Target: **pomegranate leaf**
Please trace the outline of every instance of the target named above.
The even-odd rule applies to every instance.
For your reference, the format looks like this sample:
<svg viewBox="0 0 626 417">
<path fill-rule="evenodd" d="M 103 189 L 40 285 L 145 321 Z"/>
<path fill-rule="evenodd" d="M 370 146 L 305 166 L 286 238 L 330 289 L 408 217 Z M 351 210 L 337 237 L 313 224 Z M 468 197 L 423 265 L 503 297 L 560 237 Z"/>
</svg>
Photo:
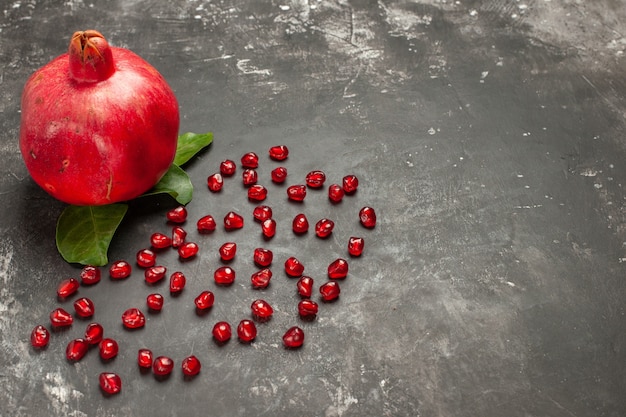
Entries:
<svg viewBox="0 0 626 417">
<path fill-rule="evenodd" d="M 181 166 L 186 163 L 195 155 L 200 151 L 212 143 L 213 139 L 213 134 L 209 132 L 204 134 L 189 133 L 189 132 L 178 136 L 178 143 L 174 163 L 176 165 Z"/>
<path fill-rule="evenodd" d="M 103 206 L 67 206 L 58 218 L 56 232 L 56 242 L 59 253 L 67 262 L 86 265 L 102 266 L 108 264 L 107 253 L 111 241 L 116 230 L 126 214 L 128 208 L 126 204 L 117 203 Z"/>
<path fill-rule="evenodd" d="M 146 196 L 166 193 L 172 196 L 178 203 L 185 205 L 192 200 L 193 192 L 193 186 L 188 175 L 185 171 L 175 164 L 172 164 L 169 169 L 160 181 L 153 187 L 154 188 L 141 196 Z"/>
</svg>

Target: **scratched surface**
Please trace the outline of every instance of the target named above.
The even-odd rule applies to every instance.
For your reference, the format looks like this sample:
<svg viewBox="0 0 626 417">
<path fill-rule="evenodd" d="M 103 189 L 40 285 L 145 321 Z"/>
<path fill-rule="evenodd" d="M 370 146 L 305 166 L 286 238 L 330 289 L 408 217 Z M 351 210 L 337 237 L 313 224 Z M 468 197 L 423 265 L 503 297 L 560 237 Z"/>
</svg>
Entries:
<svg viewBox="0 0 626 417">
<path fill-rule="evenodd" d="M 626 416 L 626 204 L 623 187 L 626 182 L 626 10 L 620 0 L 350 1 L 62 0 L 5 0 L 0 7 L 0 278 L 0 416 L 548 416 Z M 164 285 L 148 288 L 137 267 L 129 280 L 80 289 L 80 295 L 92 298 L 107 335 L 120 341 L 121 354 L 106 364 L 92 351 L 78 364 L 64 360 L 66 342 L 82 334 L 86 321 L 78 320 L 69 330 L 54 334 L 49 348 L 39 353 L 28 345 L 29 334 L 56 306 L 72 307 L 55 299 L 57 282 L 80 271 L 59 258 L 54 242 L 55 223 L 64 206 L 52 200 L 29 179 L 18 150 L 19 96 L 28 75 L 64 50 L 73 30 L 97 28 L 115 45 L 131 48 L 158 68 L 174 88 L 181 107 L 181 131 L 214 132 L 215 144 L 187 168 L 196 189 L 187 227 L 202 249 L 195 260 L 182 264 L 171 252 L 159 255 L 159 262 L 188 274 L 189 283 L 181 297 L 170 297 Z M 365 255 L 351 261 L 339 301 L 322 305 L 316 321 L 302 322 L 296 316 L 293 283 L 280 270 L 287 256 L 298 256 L 318 284 L 325 281 L 325 268 L 332 259 L 345 255 L 345 242 L 354 234 L 366 238 Z M 219 196 L 206 191 L 205 180 L 224 158 L 236 159 L 249 150 L 262 155 L 259 174 L 271 192 L 267 201 L 280 221 L 277 237 L 263 242 L 238 179 L 230 179 Z M 269 183 L 268 147 L 286 143 L 292 152 L 286 163 L 291 183 L 301 182 L 308 171 L 322 168 L 333 183 L 352 172 L 361 178 L 361 189 L 337 206 L 330 205 L 323 192 L 310 192 L 303 205 L 287 204 L 283 188 Z M 163 215 L 174 203 L 162 198 L 134 203 L 111 248 L 110 259 L 132 259 L 154 231 L 168 231 Z M 233 341 L 220 348 L 210 340 L 212 323 L 249 317 L 249 303 L 263 297 L 275 305 L 274 319 L 259 325 L 259 338 L 249 346 Z M 127 307 L 143 307 L 146 294 L 156 290 L 167 296 L 163 313 L 148 315 L 147 327 L 137 332 L 124 332 L 119 317 Z M 229 239 L 239 244 L 236 285 L 218 289 L 211 283 L 219 245 Z M 275 250 L 274 278 L 267 292 L 250 290 L 251 250 L 260 245 Z M 241 231 L 198 236 L 192 223 L 206 213 L 219 218 L 232 209 L 246 215 L 247 224 Z M 332 218 L 338 225 L 330 240 L 292 236 L 288 221 L 301 210 L 311 219 Z M 178 366 L 165 382 L 137 370 L 135 353 L 142 346 L 172 357 Z M 108 399 L 98 390 L 97 375 L 107 369 L 123 376 L 123 392 Z M 308 335 L 303 349 L 288 352 L 280 344 L 281 333 L 293 323 L 302 326 Z M 216 306 L 202 317 L 193 313 L 193 297 L 205 288 L 216 291 Z M 202 374 L 190 381 L 183 380 L 178 364 L 191 353 L 203 362 Z M 380 222 L 374 230 L 361 229 L 355 213 L 365 204 L 376 208 Z"/>
</svg>

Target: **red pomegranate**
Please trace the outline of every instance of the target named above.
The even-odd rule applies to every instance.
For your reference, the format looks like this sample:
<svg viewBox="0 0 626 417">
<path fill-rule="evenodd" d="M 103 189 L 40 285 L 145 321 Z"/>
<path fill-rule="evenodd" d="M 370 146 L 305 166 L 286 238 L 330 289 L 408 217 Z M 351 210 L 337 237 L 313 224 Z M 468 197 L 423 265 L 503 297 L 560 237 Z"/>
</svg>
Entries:
<svg viewBox="0 0 626 417">
<path fill-rule="evenodd" d="M 33 74 L 24 87 L 21 106 L 20 148 L 27 168 L 35 182 L 55 198 L 73 205 L 101 205 L 133 199 L 153 187 L 166 172 L 172 163 L 176 152 L 179 124 L 179 113 L 177 100 L 169 85 L 154 67 L 129 50 L 110 46 L 102 34 L 94 30 L 75 32 L 71 39 L 68 52 L 56 58 Z"/>
</svg>

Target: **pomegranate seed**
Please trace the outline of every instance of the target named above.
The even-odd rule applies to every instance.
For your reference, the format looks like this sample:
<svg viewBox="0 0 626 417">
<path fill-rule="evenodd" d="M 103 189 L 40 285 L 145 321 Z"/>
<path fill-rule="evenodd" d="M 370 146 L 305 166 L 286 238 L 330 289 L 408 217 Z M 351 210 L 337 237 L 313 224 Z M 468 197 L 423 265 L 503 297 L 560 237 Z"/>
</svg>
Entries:
<svg viewBox="0 0 626 417">
<path fill-rule="evenodd" d="M 187 218 L 188 214 L 187 210 L 184 205 L 183 207 L 182 205 L 170 210 L 166 213 L 167 220 L 173 223 L 175 223 L 180 224 L 185 222 Z"/>
<path fill-rule="evenodd" d="M 298 311 L 300 316 L 304 318 L 313 318 L 317 315 L 319 308 L 316 302 L 309 299 L 303 299 L 298 304 Z"/>
<path fill-rule="evenodd" d="M 82 318 L 88 318 L 94 315 L 95 309 L 94 303 L 89 298 L 83 297 L 76 300 L 73 304 L 76 315 Z"/>
<path fill-rule="evenodd" d="M 90 345 L 95 345 L 100 343 L 103 338 L 104 330 L 102 326 L 98 323 L 89 323 L 86 327 L 84 334 L 84 340 Z"/>
<path fill-rule="evenodd" d="M 157 265 L 159 266 L 154 266 L 146 269 L 144 273 L 145 278 L 145 282 L 149 284 L 153 284 L 159 281 L 165 277 L 167 270 L 165 266 Z"/>
<path fill-rule="evenodd" d="M 151 350 L 144 348 L 138 350 L 137 360 L 138 366 L 145 369 L 146 368 L 151 368 L 153 364 L 153 354 Z"/>
<path fill-rule="evenodd" d="M 328 277 L 331 279 L 343 279 L 347 276 L 348 272 L 348 263 L 345 259 L 339 258 L 334 261 L 328 266 Z"/>
<path fill-rule="evenodd" d="M 237 248 L 237 246 L 235 242 L 227 242 L 222 245 L 219 249 L 220 258 L 224 261 L 226 262 L 231 260 L 235 257 Z"/>
<path fill-rule="evenodd" d="M 166 356 L 159 356 L 154 360 L 152 368 L 153 372 L 156 376 L 165 376 L 169 375 L 172 371 L 174 366 L 174 361 L 170 358 Z"/>
<path fill-rule="evenodd" d="M 287 193 L 289 200 L 293 201 L 300 202 L 304 200 L 306 196 L 306 187 L 307 186 L 298 184 L 299 185 L 293 185 L 288 187 L 287 189 Z"/>
<path fill-rule="evenodd" d="M 179 226 L 177 226 L 172 229 L 172 247 L 174 248 L 178 248 L 184 244 L 187 234 L 186 230 Z"/>
<path fill-rule="evenodd" d="M 241 342 L 247 343 L 251 342 L 256 338 L 257 332 L 256 325 L 250 320 L 245 319 L 240 321 L 239 325 L 237 327 L 237 335 Z"/>
<path fill-rule="evenodd" d="M 151 293 L 153 294 L 149 294 L 146 298 L 146 303 L 150 311 L 158 312 L 162 310 L 164 303 L 164 298 L 161 294 L 157 293 Z"/>
<path fill-rule="evenodd" d="M 288 157 L 289 151 L 286 145 L 280 145 L 278 146 L 274 146 L 269 149 L 269 157 L 274 160 L 279 161 L 285 160 Z"/>
<path fill-rule="evenodd" d="M 67 311 L 62 308 L 57 308 L 50 313 L 50 321 L 53 328 L 58 328 L 70 326 L 73 322 L 73 317 Z"/>
<path fill-rule="evenodd" d="M 334 223 L 333 221 L 329 219 L 323 218 L 316 223 L 315 229 L 316 235 L 320 238 L 325 238 L 329 236 L 332 232 L 334 228 Z"/>
<path fill-rule="evenodd" d="M 266 288 L 269 284 L 272 277 L 272 273 L 270 269 L 266 268 L 256 272 L 251 275 L 251 283 L 254 289 L 262 289 Z"/>
<path fill-rule="evenodd" d="M 258 175 L 255 169 L 245 169 L 242 173 L 242 181 L 244 186 L 247 187 L 251 186 L 257 183 L 258 179 Z"/>
<path fill-rule="evenodd" d="M 376 214 L 373 208 L 365 206 L 361 209 L 359 213 L 359 218 L 362 225 L 367 228 L 374 228 L 376 224 Z"/>
<path fill-rule="evenodd" d="M 277 167 L 271 171 L 271 178 L 273 182 L 279 184 L 283 183 L 286 179 L 288 174 L 287 169 L 284 167 Z"/>
<path fill-rule="evenodd" d="M 302 276 L 297 283 L 297 287 L 298 293 L 301 297 L 305 298 L 309 298 L 312 296 L 312 292 L 314 283 L 314 280 L 310 277 L 306 276 Z"/>
<path fill-rule="evenodd" d="M 254 208 L 253 213 L 253 217 L 258 221 L 262 223 L 263 222 L 268 219 L 272 218 L 273 213 L 271 207 L 270 207 L 266 205 L 259 205 Z"/>
<path fill-rule="evenodd" d="M 222 266 L 217 269 L 214 273 L 214 279 L 217 284 L 226 286 L 230 285 L 234 282 L 236 275 L 235 271 L 231 268 L 227 266 Z"/>
<path fill-rule="evenodd" d="M 224 218 L 224 225 L 226 230 L 228 230 L 241 229 L 244 225 L 244 220 L 242 216 L 233 211 L 230 211 Z"/>
<path fill-rule="evenodd" d="M 207 185 L 209 190 L 213 192 L 219 192 L 223 187 L 223 178 L 221 174 L 219 173 L 214 173 L 207 178 Z"/>
<path fill-rule="evenodd" d="M 50 334 L 46 327 L 42 325 L 38 325 L 33 328 L 30 337 L 30 342 L 33 347 L 38 348 L 43 348 L 47 346 L 49 342 L 50 338 Z"/>
<path fill-rule="evenodd" d="M 81 277 L 81 281 L 83 285 L 90 285 L 95 284 L 99 282 L 101 278 L 101 271 L 98 267 L 87 265 L 82 268 L 80 276 Z"/>
<path fill-rule="evenodd" d="M 193 355 L 187 357 L 183 360 L 181 365 L 183 374 L 186 376 L 191 377 L 196 375 L 200 372 L 201 368 L 201 363 L 197 357 Z"/>
<path fill-rule="evenodd" d="M 60 299 L 66 298 L 76 293 L 80 285 L 79 281 L 74 278 L 69 278 L 62 281 L 57 288 L 57 294 Z"/>
<path fill-rule="evenodd" d="M 350 255 L 354 257 L 358 257 L 362 254 L 364 247 L 364 239 L 359 237 L 350 237 L 348 243 L 348 251 Z"/>
<path fill-rule="evenodd" d="M 320 287 L 320 293 L 324 301 L 332 301 L 338 298 L 340 293 L 340 289 L 339 285 L 337 281 L 331 281 L 324 284 Z"/>
<path fill-rule="evenodd" d="M 273 313 L 273 309 L 270 304 L 264 300 L 258 299 L 251 304 L 252 315 L 260 319 L 267 319 L 271 317 Z"/>
<path fill-rule="evenodd" d="M 104 360 L 108 360 L 113 358 L 117 355 L 119 351 L 119 347 L 118 343 L 114 339 L 108 338 L 103 338 L 99 344 L 99 351 L 100 357 Z"/>
<path fill-rule="evenodd" d="M 273 258 L 273 252 L 270 250 L 262 248 L 255 248 L 254 253 L 253 259 L 255 264 L 262 267 L 267 267 L 272 264 Z"/>
<path fill-rule="evenodd" d="M 143 249 L 138 251 L 136 255 L 136 259 L 138 266 L 143 268 L 147 268 L 155 265 L 156 259 L 156 254 L 149 249 Z"/>
<path fill-rule="evenodd" d="M 170 289 L 170 293 L 175 294 L 181 293 L 186 284 L 186 277 L 182 272 L 178 271 L 173 273 L 170 277 L 170 283 L 169 285 Z"/>
<path fill-rule="evenodd" d="M 276 222 L 275 220 L 270 218 L 271 219 L 266 219 L 262 224 L 262 231 L 263 235 L 267 238 L 271 238 L 275 235 L 276 229 Z"/>
<path fill-rule="evenodd" d="M 343 178 L 343 189 L 346 194 L 350 194 L 356 192 L 359 183 L 358 178 L 354 175 L 348 175 L 344 177 Z"/>
<path fill-rule="evenodd" d="M 69 342 L 66 348 L 66 358 L 70 361 L 80 361 L 84 357 L 88 350 L 89 344 L 83 339 L 78 338 L 73 340 Z"/>
<path fill-rule="evenodd" d="M 186 242 L 178 248 L 178 253 L 180 258 L 184 259 L 188 259 L 193 257 L 197 255 L 199 249 L 198 245 L 194 242 Z"/>
<path fill-rule="evenodd" d="M 228 159 L 223 161 L 220 164 L 220 173 L 224 176 L 232 176 L 236 171 L 236 165 L 234 161 Z"/>
<path fill-rule="evenodd" d="M 206 310 L 212 307 L 214 303 L 214 295 L 211 291 L 205 290 L 198 295 L 194 300 L 195 306 L 196 304 L 197 309 L 202 310 Z"/>
<path fill-rule="evenodd" d="M 314 170 L 316 171 L 312 171 L 307 174 L 305 179 L 306 185 L 312 188 L 320 188 L 323 186 L 326 179 L 326 176 L 324 172 L 319 170 Z"/>
<path fill-rule="evenodd" d="M 219 343 L 224 343 L 228 341 L 232 336 L 232 332 L 230 324 L 224 321 L 220 321 L 215 324 L 212 331 L 212 334 L 215 340 Z"/>
<path fill-rule="evenodd" d="M 116 280 L 128 278 L 132 271 L 132 267 L 128 262 L 124 260 L 114 262 L 109 269 L 109 274 L 111 278 Z"/>
<path fill-rule="evenodd" d="M 338 203 L 343 199 L 344 195 L 344 191 L 342 187 L 337 184 L 333 184 L 329 186 L 328 191 L 328 196 L 331 201 L 335 203 Z"/>
<path fill-rule="evenodd" d="M 307 232 L 309 227 L 309 223 L 307 218 L 305 214 L 301 213 L 295 216 L 292 223 L 292 228 L 294 233 L 299 234 L 303 234 Z"/>
<path fill-rule="evenodd" d="M 299 348 L 303 345 L 304 341 L 304 336 L 305 338 L 304 332 L 300 327 L 294 326 L 286 331 L 282 338 L 284 346 L 289 349 Z"/>
<path fill-rule="evenodd" d="M 116 373 L 108 372 L 102 372 L 99 376 L 99 385 L 103 392 L 109 395 L 113 395 L 119 393 L 122 387 L 122 382 L 120 377 Z"/>
<path fill-rule="evenodd" d="M 214 218 L 210 215 L 206 215 L 199 219 L 197 223 L 197 228 L 200 233 L 206 233 L 213 232 L 216 228 L 216 223 Z"/>
<path fill-rule="evenodd" d="M 241 163 L 243 167 L 248 168 L 257 168 L 259 159 L 257 154 L 253 152 L 249 152 L 249 153 L 244 154 L 241 159 Z"/>
<path fill-rule="evenodd" d="M 262 201 L 266 199 L 268 191 L 267 190 L 264 186 L 260 185 L 256 184 L 258 185 L 252 185 L 248 190 L 248 199 L 252 201 Z"/>
<path fill-rule="evenodd" d="M 129 329 L 135 329 L 143 327 L 145 324 L 145 317 L 143 313 L 139 309 L 135 308 L 130 308 L 125 311 L 122 315 L 122 321 L 124 326 Z"/>
<path fill-rule="evenodd" d="M 173 244 L 171 238 L 166 235 L 162 233 L 157 232 L 152 234 L 150 239 L 151 245 L 153 248 L 158 249 L 164 249 L 169 247 Z"/>
<path fill-rule="evenodd" d="M 284 267 L 285 265 L 285 270 L 288 276 L 293 277 L 300 277 L 304 270 L 304 266 L 298 259 L 294 257 L 289 257 L 285 262 Z"/>
</svg>

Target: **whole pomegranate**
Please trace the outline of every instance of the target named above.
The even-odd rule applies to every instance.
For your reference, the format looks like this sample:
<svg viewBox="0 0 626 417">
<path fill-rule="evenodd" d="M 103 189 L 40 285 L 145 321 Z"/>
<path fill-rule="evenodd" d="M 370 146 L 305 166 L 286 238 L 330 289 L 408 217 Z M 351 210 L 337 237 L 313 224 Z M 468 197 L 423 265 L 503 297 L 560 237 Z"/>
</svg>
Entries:
<svg viewBox="0 0 626 417">
<path fill-rule="evenodd" d="M 166 172 L 172 163 L 176 152 L 179 124 L 178 104 L 173 91 L 154 67 L 129 50 L 110 46 L 102 34 L 94 30 L 74 32 L 67 52 L 33 73 L 24 87 L 21 104 L 20 149 L 27 168 L 35 182 L 55 198 L 73 205 L 101 205 L 133 199 L 153 187 Z"/>
</svg>

